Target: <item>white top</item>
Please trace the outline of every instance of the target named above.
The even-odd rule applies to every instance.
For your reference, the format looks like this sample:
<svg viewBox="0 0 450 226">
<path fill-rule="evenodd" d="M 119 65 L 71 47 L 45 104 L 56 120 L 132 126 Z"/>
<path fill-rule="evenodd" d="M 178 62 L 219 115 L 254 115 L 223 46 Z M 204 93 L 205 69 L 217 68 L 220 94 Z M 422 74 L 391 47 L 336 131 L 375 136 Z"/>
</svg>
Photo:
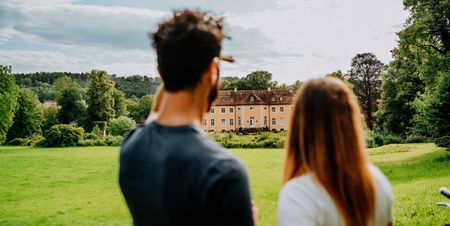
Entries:
<svg viewBox="0 0 450 226">
<path fill-rule="evenodd" d="M 306 226 L 310 225 L 319 226 L 345 226 L 345 221 L 341 216 L 331 197 L 321 185 L 315 182 L 310 174 L 306 174 L 289 180 L 282 189 L 279 196 L 278 221 L 278 226 Z M 393 221 L 393 213 L 392 206 L 394 199 L 391 187 L 387 179 L 381 171 L 373 165 L 369 165 L 369 169 L 374 177 L 376 184 L 376 202 L 374 222 L 371 222 L 370 225 L 377 226 L 386 226 Z"/>
</svg>

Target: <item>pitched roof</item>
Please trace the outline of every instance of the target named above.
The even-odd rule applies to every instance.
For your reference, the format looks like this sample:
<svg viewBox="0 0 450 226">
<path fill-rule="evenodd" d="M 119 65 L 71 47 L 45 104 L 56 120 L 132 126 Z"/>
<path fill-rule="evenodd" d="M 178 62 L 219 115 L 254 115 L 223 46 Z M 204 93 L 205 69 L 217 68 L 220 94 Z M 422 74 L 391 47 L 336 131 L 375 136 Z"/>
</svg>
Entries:
<svg viewBox="0 0 450 226">
<path fill-rule="evenodd" d="M 218 96 L 216 100 L 213 105 L 218 106 L 248 105 L 275 105 L 292 104 L 294 99 L 294 93 L 290 90 L 240 90 L 236 91 L 228 90 L 219 91 Z"/>
</svg>

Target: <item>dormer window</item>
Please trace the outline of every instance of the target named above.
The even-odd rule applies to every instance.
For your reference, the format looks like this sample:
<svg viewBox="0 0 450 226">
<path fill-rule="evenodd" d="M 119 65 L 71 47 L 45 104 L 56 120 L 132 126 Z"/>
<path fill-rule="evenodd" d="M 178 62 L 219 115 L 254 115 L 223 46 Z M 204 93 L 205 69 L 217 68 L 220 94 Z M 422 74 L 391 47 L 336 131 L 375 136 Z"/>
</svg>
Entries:
<svg viewBox="0 0 450 226">
<path fill-rule="evenodd" d="M 252 95 L 250 98 L 250 102 L 254 102 L 254 97 Z"/>
<path fill-rule="evenodd" d="M 280 97 L 280 101 L 284 100 L 282 99 L 284 98 Z"/>
<path fill-rule="evenodd" d="M 234 99 L 233 101 L 233 98 L 230 98 L 230 102 L 233 103 Z"/>
<path fill-rule="evenodd" d="M 275 102 L 275 97 L 272 97 L 271 101 L 272 99 L 272 102 Z"/>
</svg>

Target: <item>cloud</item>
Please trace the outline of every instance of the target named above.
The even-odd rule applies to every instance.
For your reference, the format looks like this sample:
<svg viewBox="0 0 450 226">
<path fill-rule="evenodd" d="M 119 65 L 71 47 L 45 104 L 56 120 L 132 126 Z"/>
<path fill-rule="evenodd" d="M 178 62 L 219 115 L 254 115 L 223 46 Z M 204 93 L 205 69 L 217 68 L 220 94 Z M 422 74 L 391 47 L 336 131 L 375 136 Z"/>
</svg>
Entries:
<svg viewBox="0 0 450 226">
<path fill-rule="evenodd" d="M 121 7 L 112 7 L 85 5 L 67 4 L 61 4 L 52 5 L 18 4 L 0 4 L 0 14 L 3 14 L 3 25 L 24 33 L 35 36 L 45 41 L 63 44 L 72 44 L 84 46 L 104 46 L 118 48 L 144 48 L 149 46 L 149 42 L 147 36 L 148 31 L 154 30 L 159 20 L 168 15 L 167 12 L 145 9 L 141 9 Z"/>
<path fill-rule="evenodd" d="M 338 69 L 346 71 L 353 56 L 361 52 L 373 52 L 385 63 L 391 59 L 390 51 L 396 44 L 396 32 L 407 17 L 399 0 L 362 1 L 358 0 L 279 0 L 247 1 L 235 0 L 225 1 L 190 0 L 182 2 L 173 0 L 164 1 L 116 0 L 11 0 L 0 4 L 0 64 L 11 64 L 16 72 L 47 71 L 88 71 L 94 68 L 104 69 L 119 75 L 144 74 L 156 75 L 156 60 L 147 33 L 155 30 L 159 20 L 169 17 L 171 8 L 206 6 L 201 8 L 213 10 L 224 16 L 228 24 L 226 32 L 234 39 L 224 42 L 223 53 L 233 55 L 237 60 L 235 64 L 222 64 L 222 76 L 243 76 L 254 70 L 267 70 L 273 73 L 275 79 L 281 82 L 290 82 L 319 76 Z"/>
</svg>

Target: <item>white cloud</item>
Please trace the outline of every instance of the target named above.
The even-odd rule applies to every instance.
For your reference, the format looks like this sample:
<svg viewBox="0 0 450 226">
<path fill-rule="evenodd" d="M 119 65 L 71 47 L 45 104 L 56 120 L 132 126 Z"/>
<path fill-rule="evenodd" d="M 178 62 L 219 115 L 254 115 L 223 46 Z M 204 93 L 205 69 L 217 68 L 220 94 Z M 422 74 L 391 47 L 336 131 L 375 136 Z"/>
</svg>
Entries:
<svg viewBox="0 0 450 226">
<path fill-rule="evenodd" d="M 395 32 L 399 30 L 407 15 L 402 9 L 402 0 L 279 0 L 274 3 L 265 2 L 266 8 L 248 13 L 228 7 L 231 11 L 223 13 L 229 26 L 228 30 L 233 40 L 224 42 L 224 54 L 234 55 L 237 60 L 235 64 L 222 64 L 222 76 L 243 76 L 254 70 L 267 70 L 273 73 L 275 79 L 281 82 L 291 82 L 319 76 L 338 69 L 346 71 L 353 56 L 361 52 L 373 52 L 386 64 L 390 59 L 390 51 L 396 44 Z M 88 71 L 94 68 L 106 69 L 111 73 L 122 75 L 141 74 L 156 75 L 155 54 L 151 48 L 147 33 L 155 30 L 159 20 L 170 15 L 168 11 L 138 8 L 112 6 L 88 5 L 72 0 L 13 0 L 0 3 L 0 47 L 7 46 L 9 50 L 0 52 L 1 64 L 12 64 L 15 71 L 21 72 L 42 71 Z M 253 0 L 248 6 L 259 3 Z"/>
</svg>

